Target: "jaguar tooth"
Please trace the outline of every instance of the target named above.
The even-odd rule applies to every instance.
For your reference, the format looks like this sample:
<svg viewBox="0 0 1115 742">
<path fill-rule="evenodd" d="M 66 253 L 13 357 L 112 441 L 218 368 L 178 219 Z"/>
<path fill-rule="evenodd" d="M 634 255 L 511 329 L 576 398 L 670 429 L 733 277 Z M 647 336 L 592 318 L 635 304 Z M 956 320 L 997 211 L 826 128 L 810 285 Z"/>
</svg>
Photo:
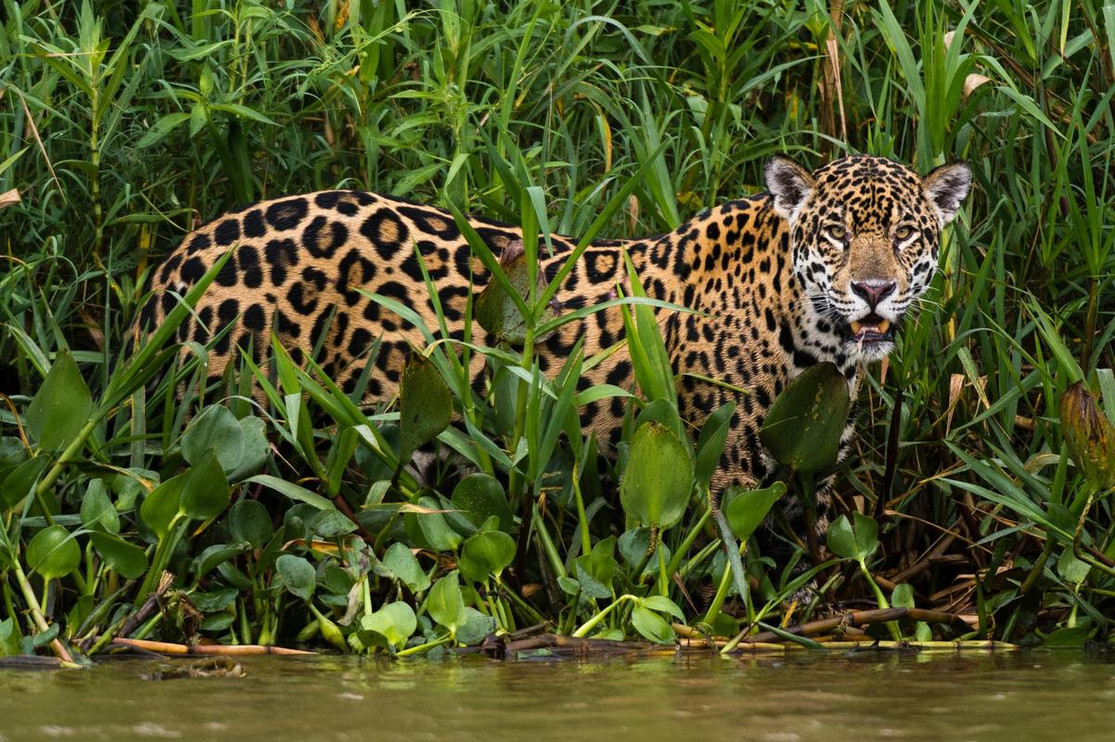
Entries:
<svg viewBox="0 0 1115 742">
<path fill-rule="evenodd" d="M 891 324 L 889 320 L 882 319 L 878 325 L 877 331 L 881 334 L 885 334 L 889 329 Z"/>
<path fill-rule="evenodd" d="M 850 325 L 853 335 L 858 335 L 862 328 L 862 324 L 857 321 L 851 321 Z"/>
</svg>

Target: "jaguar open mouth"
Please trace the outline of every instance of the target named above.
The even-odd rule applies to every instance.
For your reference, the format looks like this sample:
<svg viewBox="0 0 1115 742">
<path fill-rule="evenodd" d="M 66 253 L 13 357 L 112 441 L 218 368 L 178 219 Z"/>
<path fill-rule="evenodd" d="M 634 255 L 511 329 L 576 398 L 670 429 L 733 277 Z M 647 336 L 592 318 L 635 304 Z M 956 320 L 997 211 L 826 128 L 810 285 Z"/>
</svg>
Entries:
<svg viewBox="0 0 1115 742">
<path fill-rule="evenodd" d="M 857 320 L 851 321 L 848 326 L 850 333 L 850 341 L 857 343 L 875 343 L 892 341 L 894 337 L 892 323 L 888 320 L 873 313 Z"/>
</svg>

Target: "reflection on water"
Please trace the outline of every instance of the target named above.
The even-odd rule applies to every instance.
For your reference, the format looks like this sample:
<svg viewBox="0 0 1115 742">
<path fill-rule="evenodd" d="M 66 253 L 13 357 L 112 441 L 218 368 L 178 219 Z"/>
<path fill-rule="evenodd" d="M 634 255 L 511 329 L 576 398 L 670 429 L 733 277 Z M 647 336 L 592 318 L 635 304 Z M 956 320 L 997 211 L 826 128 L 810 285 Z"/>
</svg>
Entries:
<svg viewBox="0 0 1115 742">
<path fill-rule="evenodd" d="M 833 657 L 802 653 L 791 658 L 719 659 L 705 654 L 601 661 L 572 660 L 499 662 L 476 658 L 392 662 L 343 658 L 303 660 L 258 659 L 241 662 L 244 677 L 189 677 L 155 680 L 169 663 L 114 660 L 87 672 L 0 671 L 0 742 L 35 740 L 216 740 L 241 742 L 282 739 L 343 740 L 631 740 L 752 740 L 779 742 L 891 739 L 996 741 L 1071 740 L 1082 742 L 1115 739 L 1115 664 L 1067 653 L 905 655 L 866 653 Z"/>
</svg>

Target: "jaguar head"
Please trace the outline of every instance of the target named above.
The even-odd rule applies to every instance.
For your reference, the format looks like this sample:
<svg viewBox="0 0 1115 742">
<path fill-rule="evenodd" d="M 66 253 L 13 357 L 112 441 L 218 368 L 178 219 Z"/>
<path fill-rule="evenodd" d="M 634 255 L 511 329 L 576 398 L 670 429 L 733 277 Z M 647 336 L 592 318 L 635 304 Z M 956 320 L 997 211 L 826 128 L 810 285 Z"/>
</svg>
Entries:
<svg viewBox="0 0 1115 742">
<path fill-rule="evenodd" d="M 939 167 L 923 178 L 903 165 L 877 156 L 852 156 L 834 160 L 812 173 L 786 157 L 774 157 L 766 167 L 766 182 L 773 199 L 773 209 L 789 223 L 795 273 L 818 315 L 834 325 L 851 355 L 867 360 L 879 360 L 893 349 L 894 331 L 914 302 L 926 291 L 937 268 L 941 229 L 953 219 L 970 188 L 971 176 L 968 166 L 959 162 Z"/>
</svg>

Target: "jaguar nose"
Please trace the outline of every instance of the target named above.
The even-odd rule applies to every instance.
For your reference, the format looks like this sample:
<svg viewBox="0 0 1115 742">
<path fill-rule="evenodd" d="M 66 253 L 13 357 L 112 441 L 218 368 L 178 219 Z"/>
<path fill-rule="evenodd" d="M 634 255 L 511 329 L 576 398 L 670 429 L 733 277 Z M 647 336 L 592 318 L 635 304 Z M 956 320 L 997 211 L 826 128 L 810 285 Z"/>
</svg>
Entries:
<svg viewBox="0 0 1115 742">
<path fill-rule="evenodd" d="M 895 281 L 868 281 L 858 282 L 854 281 L 850 283 L 851 290 L 866 301 L 872 311 L 885 299 L 895 292 L 897 286 Z"/>
</svg>

